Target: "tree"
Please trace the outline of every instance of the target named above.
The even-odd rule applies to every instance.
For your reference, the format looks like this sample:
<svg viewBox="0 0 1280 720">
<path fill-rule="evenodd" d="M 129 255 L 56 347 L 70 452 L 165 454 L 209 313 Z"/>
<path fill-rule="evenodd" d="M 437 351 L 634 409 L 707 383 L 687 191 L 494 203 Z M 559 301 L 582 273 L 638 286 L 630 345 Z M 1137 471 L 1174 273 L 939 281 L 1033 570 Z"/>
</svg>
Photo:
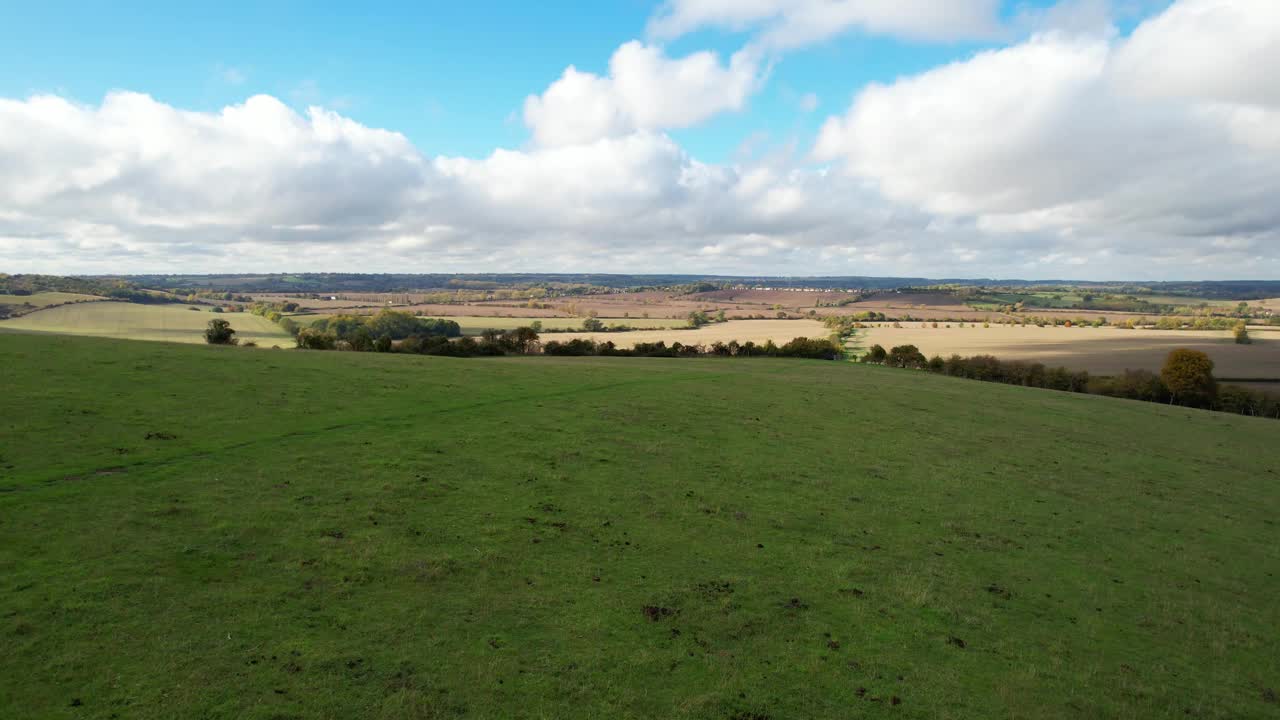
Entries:
<svg viewBox="0 0 1280 720">
<path fill-rule="evenodd" d="M 887 353 L 884 347 L 878 344 L 874 344 L 861 358 L 861 362 L 868 363 L 880 364 L 886 361 Z"/>
<path fill-rule="evenodd" d="M 236 332 L 230 325 L 229 321 L 221 319 L 209 320 L 208 326 L 204 334 L 207 343 L 219 345 L 235 345 L 238 341 L 234 336 Z"/>
<path fill-rule="evenodd" d="M 532 352 L 537 346 L 539 339 L 537 332 L 532 327 L 520 327 L 504 332 L 503 342 L 506 347 L 516 352 L 524 354 Z"/>
<path fill-rule="evenodd" d="M 606 328 L 604 322 L 595 317 L 588 317 L 583 320 L 582 327 L 583 331 L 592 332 L 597 332 L 602 331 Z"/>
<path fill-rule="evenodd" d="M 1243 320 L 1234 326 L 1233 330 L 1235 343 L 1240 344 L 1251 344 L 1251 339 L 1248 334 L 1247 325 Z"/>
<path fill-rule="evenodd" d="M 1169 354 L 1161 371 L 1161 379 L 1170 393 L 1170 402 L 1198 407 L 1209 407 L 1216 396 L 1216 382 L 1212 374 L 1214 363 L 1205 353 L 1184 348 L 1174 350 Z"/>
<path fill-rule="evenodd" d="M 317 350 L 332 350 L 336 348 L 337 339 L 334 334 L 322 331 L 315 328 L 302 328 L 295 337 L 297 348 Z"/>
<path fill-rule="evenodd" d="M 885 364 L 892 367 L 916 369 L 925 367 L 928 363 L 928 359 L 923 354 L 915 345 L 894 346 L 888 353 Z"/>
</svg>

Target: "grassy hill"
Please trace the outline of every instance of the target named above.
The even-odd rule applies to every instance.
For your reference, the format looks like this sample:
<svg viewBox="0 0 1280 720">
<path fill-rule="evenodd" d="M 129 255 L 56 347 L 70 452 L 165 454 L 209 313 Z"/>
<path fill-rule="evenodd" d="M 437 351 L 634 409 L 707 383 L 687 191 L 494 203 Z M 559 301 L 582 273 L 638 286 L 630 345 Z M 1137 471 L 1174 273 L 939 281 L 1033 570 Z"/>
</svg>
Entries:
<svg viewBox="0 0 1280 720">
<path fill-rule="evenodd" d="M 28 295 L 16 295 L 0 294 L 0 305 L 29 305 L 33 307 L 43 307 L 65 303 L 84 301 L 100 300 L 97 296 L 56 291 L 54 292 L 39 292 Z"/>
<path fill-rule="evenodd" d="M 817 361 L 504 358 L 488 360 L 220 348 L 34 335 L 0 334 L 0 638 L 0 714 L 7 718 L 849 718 L 1279 717 L 1280 425 L 1272 421 Z"/>
<path fill-rule="evenodd" d="M 209 314 L 206 308 L 193 311 L 190 306 L 177 304 L 152 305 L 117 302 L 96 302 L 66 305 L 38 311 L 10 320 L 0 321 L 0 331 L 10 330 L 177 342 L 204 343 L 203 332 L 209 320 L 217 316 L 228 320 L 237 331 L 236 337 L 245 342 L 250 341 L 266 346 L 277 345 L 290 348 L 294 341 L 282 328 L 262 317 L 248 313 Z"/>
</svg>

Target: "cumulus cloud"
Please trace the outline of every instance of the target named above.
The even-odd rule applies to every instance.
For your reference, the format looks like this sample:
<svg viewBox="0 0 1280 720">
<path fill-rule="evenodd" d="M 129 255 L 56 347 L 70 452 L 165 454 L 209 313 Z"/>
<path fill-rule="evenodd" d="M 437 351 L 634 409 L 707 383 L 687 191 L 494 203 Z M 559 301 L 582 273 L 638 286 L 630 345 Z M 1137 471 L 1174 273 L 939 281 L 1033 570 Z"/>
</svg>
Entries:
<svg viewBox="0 0 1280 720">
<path fill-rule="evenodd" d="M 698 161 L 665 132 L 743 106 L 766 71 L 747 52 L 724 61 L 707 52 L 676 58 L 639 41 L 619 48 L 604 76 L 570 70 L 525 107 L 534 143 L 477 157 L 429 156 L 399 133 L 372 128 L 328 109 L 295 110 L 273 97 L 257 96 L 215 112 L 189 112 L 137 93 L 112 93 L 95 106 L 50 96 L 0 100 L 0 270 L 45 272 L 362 270 L 367 271 L 573 271 L 1131 278 L 1275 276 L 1280 270 L 1280 121 L 1268 64 L 1236 62 L 1230 48 L 1247 48 L 1255 59 L 1273 52 L 1277 6 L 1248 0 L 1181 0 L 1128 37 L 1089 29 L 1049 32 L 859 94 L 846 114 L 826 120 L 813 152 L 823 164 L 782 152 L 720 165 Z M 1170 72 L 1179 47 L 1222 49 L 1200 53 L 1192 70 Z M 761 28 L 783 22 L 761 10 Z"/>
<path fill-rule="evenodd" d="M 1266 198 L 1280 197 L 1280 157 L 1275 114 L 1269 108 L 1276 84 L 1268 64 L 1250 66 L 1232 58 L 1236 46 L 1257 57 L 1273 51 L 1280 5 L 1249 0 L 1183 0 L 1140 27 L 1129 40 L 1107 35 L 1042 34 L 1013 47 L 981 53 L 971 59 L 861 92 L 846 115 L 828 119 L 814 147 L 818 158 L 839 161 L 852 175 L 875 183 L 888 198 L 942 215 L 969 216 L 986 232 L 1057 233 L 1065 244 L 1095 244 L 1118 253 L 1133 252 L 1212 260 L 1221 248 L 1274 248 L 1280 240 L 1280 205 Z M 1195 72 L 1178 70 L 1178 63 L 1201 63 Z M 1245 238 L 1251 242 L 1223 244 L 1222 238 Z M 1274 268 L 1275 249 L 1266 253 Z"/>
<path fill-rule="evenodd" d="M 527 97 L 524 108 L 524 119 L 539 144 L 549 146 L 589 143 L 602 138 L 619 136 L 632 132 L 688 127 L 721 112 L 740 110 L 760 83 L 760 68 L 756 53 L 741 50 L 723 64 L 715 53 L 702 51 L 677 59 L 668 58 L 660 48 L 632 41 L 620 46 L 609 61 L 609 75 L 604 77 L 578 70 L 572 66 L 542 94 Z"/>
<path fill-rule="evenodd" d="M 784 50 L 825 40 L 853 29 L 918 39 L 937 40 L 988 38 L 999 32 L 999 0 L 793 0 L 668 0 L 650 22 L 649 31 L 652 36 L 668 40 L 706 27 L 760 32 L 759 45 L 772 50 Z"/>
<path fill-rule="evenodd" d="M 1280 67 L 1280 4 L 1272 0 L 1182 0 L 1160 15 L 1142 24 L 1116 52 L 1114 76 L 1127 92 L 1147 98 L 1176 98 L 1239 104 L 1254 104 L 1280 109 L 1280 83 L 1275 70 Z"/>
<path fill-rule="evenodd" d="M 95 107 L 50 96 L 0 101 L 0 267 L 64 272 L 292 268 L 429 269 L 595 269 L 664 271 L 701 258 L 703 272 L 716 268 L 744 270 L 764 255 L 791 256 L 801 247 L 810 259 L 830 236 L 846 240 L 884 225 L 873 197 L 862 198 L 868 216 L 853 208 L 853 192 L 818 175 L 780 166 L 716 166 L 697 162 L 664 133 L 639 131 L 572 145 L 496 151 L 485 158 L 427 157 L 400 134 L 371 128 L 317 107 L 299 114 L 272 97 L 258 96 L 213 113 L 183 111 L 138 93 L 113 93 Z"/>
</svg>

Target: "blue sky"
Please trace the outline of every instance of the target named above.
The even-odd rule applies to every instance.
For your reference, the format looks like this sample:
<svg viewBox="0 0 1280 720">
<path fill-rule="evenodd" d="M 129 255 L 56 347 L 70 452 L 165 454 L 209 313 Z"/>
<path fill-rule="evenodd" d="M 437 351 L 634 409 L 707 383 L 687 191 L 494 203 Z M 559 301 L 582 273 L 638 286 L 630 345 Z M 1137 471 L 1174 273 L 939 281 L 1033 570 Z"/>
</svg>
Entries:
<svg viewBox="0 0 1280 720">
<path fill-rule="evenodd" d="M 670 272 L 1118 279 L 1280 278 L 1280 82 L 1280 1 L 1256 0 L 667 0 L 661 2 L 257 3 L 66 2 L 7 3 L 0 32 L 0 270 L 54 272 L 300 271 L 304 270 Z"/>
<path fill-rule="evenodd" d="M 657 4 L 626 0 L 594 3 L 562 0 L 535 3 L 485 0 L 465 4 L 400 2 L 363 3 L 273 2 L 172 3 L 168 2 L 49 2 L 8 4 L 0 31 L 0 95 L 15 97 L 51 92 L 94 104 L 109 90 L 135 90 L 185 109 L 212 111 L 262 92 L 302 109 L 313 104 L 333 108 L 365 124 L 404 132 L 425 153 L 479 157 L 498 147 L 519 147 L 529 138 L 518 118 L 526 96 L 540 92 L 570 64 L 587 71 L 605 73 L 611 52 L 627 40 L 644 38 L 646 23 Z M 695 156 L 716 163 L 730 158 L 743 143 L 811 142 L 827 110 L 838 111 L 868 82 L 889 82 L 998 44 L 959 41 L 932 43 L 855 33 L 778 57 L 768 84 L 744 112 L 721 115 L 706 125 L 671 133 Z M 746 33 L 714 29 L 691 33 L 668 44 L 672 56 L 708 48 L 727 56 L 747 42 Z M 1003 16 L 1052 5 L 1050 1 L 1005 3 Z M 818 96 L 819 111 L 802 111 L 799 100 L 808 92 Z"/>
</svg>

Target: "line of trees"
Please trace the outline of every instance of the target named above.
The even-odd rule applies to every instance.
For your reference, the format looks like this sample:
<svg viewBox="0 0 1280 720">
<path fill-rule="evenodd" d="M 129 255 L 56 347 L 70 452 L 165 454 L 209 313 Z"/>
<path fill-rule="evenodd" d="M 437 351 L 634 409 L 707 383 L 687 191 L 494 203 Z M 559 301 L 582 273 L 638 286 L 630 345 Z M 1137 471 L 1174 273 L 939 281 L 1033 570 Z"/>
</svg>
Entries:
<svg viewBox="0 0 1280 720">
<path fill-rule="evenodd" d="M 888 350 L 878 344 L 873 346 L 860 358 L 862 362 L 906 369 L 912 369 L 975 380 L 1172 404 L 1256 416 L 1280 419 L 1280 394 L 1256 391 L 1240 386 L 1219 384 L 1213 375 L 1214 363 L 1204 352 L 1178 348 L 1169 354 L 1159 374 L 1144 370 L 1125 370 L 1120 376 L 1108 377 L 1090 376 L 1089 372 L 1020 361 L 1003 361 L 990 355 L 960 356 L 926 358 L 915 345 L 896 346 Z"/>
<path fill-rule="evenodd" d="M 542 349 L 545 354 L 559 356 L 676 357 L 782 357 L 833 360 L 842 357 L 841 347 L 827 339 L 797 338 L 780 346 L 770 340 L 763 344 L 751 342 L 716 342 L 709 345 L 688 345 L 677 342 L 668 345 L 662 341 L 651 343 L 638 343 L 630 348 L 619 348 L 611 341 L 597 342 L 587 339 L 576 339 L 565 342 L 555 341 L 547 342 Z"/>
</svg>

